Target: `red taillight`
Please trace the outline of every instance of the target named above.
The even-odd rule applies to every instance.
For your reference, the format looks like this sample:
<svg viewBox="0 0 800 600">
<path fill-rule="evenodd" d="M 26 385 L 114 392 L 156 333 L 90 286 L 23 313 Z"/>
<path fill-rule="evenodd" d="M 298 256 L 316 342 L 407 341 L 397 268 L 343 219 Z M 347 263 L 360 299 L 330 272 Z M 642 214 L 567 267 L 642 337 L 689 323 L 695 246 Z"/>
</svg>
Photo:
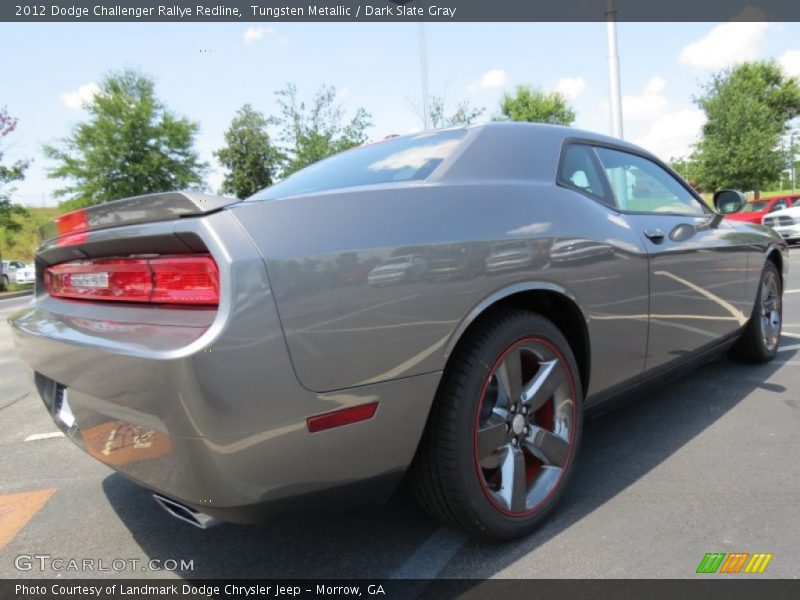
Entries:
<svg viewBox="0 0 800 600">
<path fill-rule="evenodd" d="M 219 274 L 217 265 L 210 256 L 179 256 L 175 257 L 98 259 L 89 261 L 76 261 L 48 267 L 44 275 L 45 286 L 50 294 L 55 297 L 89 300 L 100 300 L 162 304 L 217 306 L 219 301 Z"/>
<path fill-rule="evenodd" d="M 89 226 L 85 209 L 81 209 L 60 216 L 55 219 L 56 228 L 59 235 L 63 235 L 68 234 L 87 231 Z"/>
<path fill-rule="evenodd" d="M 56 230 L 60 238 L 56 240 L 56 246 L 67 246 L 80 244 L 86 241 L 89 225 L 85 209 L 81 209 L 61 216 L 55 219 Z"/>
<path fill-rule="evenodd" d="M 313 433 L 349 424 L 370 419 L 375 415 L 378 405 L 378 401 L 366 404 L 360 405 L 314 416 L 307 418 L 307 427 L 309 432 Z"/>
</svg>

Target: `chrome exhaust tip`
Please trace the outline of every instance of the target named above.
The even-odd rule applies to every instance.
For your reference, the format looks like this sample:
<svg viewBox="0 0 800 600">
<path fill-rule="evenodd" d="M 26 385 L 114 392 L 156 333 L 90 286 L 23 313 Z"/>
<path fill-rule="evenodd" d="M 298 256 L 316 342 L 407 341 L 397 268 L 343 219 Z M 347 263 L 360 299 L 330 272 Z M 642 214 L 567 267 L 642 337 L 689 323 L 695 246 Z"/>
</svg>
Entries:
<svg viewBox="0 0 800 600">
<path fill-rule="evenodd" d="M 167 513 L 177 519 L 190 524 L 201 529 L 207 529 L 221 523 L 221 521 L 209 515 L 197 511 L 187 506 L 156 493 L 154 493 L 153 498 Z"/>
</svg>

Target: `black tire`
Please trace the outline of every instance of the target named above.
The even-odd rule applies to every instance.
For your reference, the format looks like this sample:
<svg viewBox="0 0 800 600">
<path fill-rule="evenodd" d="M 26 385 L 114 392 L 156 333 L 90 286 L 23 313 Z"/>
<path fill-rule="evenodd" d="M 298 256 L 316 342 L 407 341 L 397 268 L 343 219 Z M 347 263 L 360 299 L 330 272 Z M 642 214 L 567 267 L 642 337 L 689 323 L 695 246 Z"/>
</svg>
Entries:
<svg viewBox="0 0 800 600">
<path fill-rule="evenodd" d="M 7 288 L 9 285 L 9 279 L 7 275 L 2 275 L 2 282 L 3 288 Z"/>
<path fill-rule="evenodd" d="M 573 470 L 581 436 L 583 395 L 578 368 L 569 344 L 555 325 L 543 316 L 514 308 L 488 316 L 474 326 L 457 348 L 447 365 L 410 473 L 411 488 L 422 507 L 439 520 L 480 537 L 495 540 L 512 539 L 532 531 L 556 506 Z M 518 378 L 511 375 L 517 363 L 519 367 Z M 516 396 L 519 402 L 507 400 Z"/>
<path fill-rule="evenodd" d="M 759 363 L 767 362 L 773 359 L 777 353 L 780 343 L 782 320 L 782 284 L 779 271 L 772 261 L 767 261 L 762 273 L 753 310 L 749 320 L 738 340 L 728 352 L 731 357 L 742 362 Z"/>
</svg>

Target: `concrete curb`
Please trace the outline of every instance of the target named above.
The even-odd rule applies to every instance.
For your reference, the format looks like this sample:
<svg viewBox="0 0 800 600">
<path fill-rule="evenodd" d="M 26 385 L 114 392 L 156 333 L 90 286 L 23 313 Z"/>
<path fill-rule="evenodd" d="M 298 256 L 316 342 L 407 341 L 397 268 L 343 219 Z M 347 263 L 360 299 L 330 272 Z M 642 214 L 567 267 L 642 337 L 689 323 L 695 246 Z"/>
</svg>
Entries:
<svg viewBox="0 0 800 600">
<path fill-rule="evenodd" d="M 25 290 L 13 292 L 4 292 L 0 293 L 0 300 L 11 299 L 24 296 L 33 294 L 33 290 L 32 289 L 28 290 Z"/>
</svg>

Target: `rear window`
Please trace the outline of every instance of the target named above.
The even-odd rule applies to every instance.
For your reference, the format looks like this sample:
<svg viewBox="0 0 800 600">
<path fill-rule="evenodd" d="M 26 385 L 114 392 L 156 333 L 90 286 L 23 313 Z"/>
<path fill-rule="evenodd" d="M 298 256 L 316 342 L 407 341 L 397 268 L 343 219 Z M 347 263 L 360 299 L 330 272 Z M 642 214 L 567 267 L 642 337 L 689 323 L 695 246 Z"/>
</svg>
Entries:
<svg viewBox="0 0 800 600">
<path fill-rule="evenodd" d="M 449 156 L 466 134 L 466 130 L 460 129 L 409 136 L 371 144 L 352 149 L 315 163 L 293 174 L 284 180 L 253 195 L 247 201 L 267 200 L 347 187 L 422 180 L 429 176 L 442 161 Z"/>
</svg>

